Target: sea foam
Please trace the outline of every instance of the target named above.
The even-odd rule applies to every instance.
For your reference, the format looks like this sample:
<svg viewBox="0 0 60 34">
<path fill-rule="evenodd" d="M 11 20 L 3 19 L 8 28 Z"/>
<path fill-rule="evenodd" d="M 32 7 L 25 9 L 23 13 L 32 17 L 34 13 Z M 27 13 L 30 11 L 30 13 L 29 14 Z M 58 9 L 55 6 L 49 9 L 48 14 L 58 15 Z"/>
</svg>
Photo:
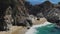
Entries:
<svg viewBox="0 0 60 34">
<path fill-rule="evenodd" d="M 36 25 L 34 25 L 28 30 L 27 31 L 25 34 L 36 34 L 37 30 L 35 28 L 44 26 L 48 24 L 52 24 L 53 23 L 45 22 L 44 24 Z"/>
</svg>

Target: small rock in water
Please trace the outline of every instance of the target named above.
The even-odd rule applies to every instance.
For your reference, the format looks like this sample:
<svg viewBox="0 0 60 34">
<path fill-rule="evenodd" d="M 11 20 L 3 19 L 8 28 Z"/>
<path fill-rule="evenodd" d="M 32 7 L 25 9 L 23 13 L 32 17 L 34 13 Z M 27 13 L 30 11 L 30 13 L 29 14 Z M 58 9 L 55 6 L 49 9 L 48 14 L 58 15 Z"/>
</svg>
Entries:
<svg viewBox="0 0 60 34">
<path fill-rule="evenodd" d="M 26 29 L 31 29 L 29 27 Z"/>
</svg>

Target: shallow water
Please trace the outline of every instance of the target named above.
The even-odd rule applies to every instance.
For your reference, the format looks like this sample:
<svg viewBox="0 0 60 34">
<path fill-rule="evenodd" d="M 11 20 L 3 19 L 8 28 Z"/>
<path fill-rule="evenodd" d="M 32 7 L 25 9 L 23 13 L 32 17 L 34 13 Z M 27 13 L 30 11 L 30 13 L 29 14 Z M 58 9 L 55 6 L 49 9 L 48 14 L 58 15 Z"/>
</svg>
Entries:
<svg viewBox="0 0 60 34">
<path fill-rule="evenodd" d="M 48 22 L 44 22 L 46 23 L 39 25 L 35 25 L 28 30 L 25 34 L 60 34 L 60 29 L 55 27 L 56 25 Z"/>
<path fill-rule="evenodd" d="M 41 27 L 36 28 L 36 32 L 37 30 L 36 34 L 60 34 L 60 29 L 55 27 L 55 25 L 54 24 L 51 24 Z"/>
</svg>

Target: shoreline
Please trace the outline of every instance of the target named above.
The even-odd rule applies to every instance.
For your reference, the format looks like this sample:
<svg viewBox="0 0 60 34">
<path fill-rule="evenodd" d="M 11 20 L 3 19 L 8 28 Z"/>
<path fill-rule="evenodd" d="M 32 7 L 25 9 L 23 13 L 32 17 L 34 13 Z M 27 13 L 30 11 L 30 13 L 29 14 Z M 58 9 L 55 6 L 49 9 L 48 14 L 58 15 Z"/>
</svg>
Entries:
<svg viewBox="0 0 60 34">
<path fill-rule="evenodd" d="M 17 26 L 12 26 L 11 30 L 7 32 L 3 31 L 5 32 L 0 32 L 0 34 L 24 34 L 29 30 L 25 27 Z M 42 24 L 47 21 L 45 18 L 41 18 L 41 19 L 37 21 L 38 20 L 34 20 L 37 22 L 34 23 L 33 21 L 33 25 L 37 25 Z"/>
</svg>

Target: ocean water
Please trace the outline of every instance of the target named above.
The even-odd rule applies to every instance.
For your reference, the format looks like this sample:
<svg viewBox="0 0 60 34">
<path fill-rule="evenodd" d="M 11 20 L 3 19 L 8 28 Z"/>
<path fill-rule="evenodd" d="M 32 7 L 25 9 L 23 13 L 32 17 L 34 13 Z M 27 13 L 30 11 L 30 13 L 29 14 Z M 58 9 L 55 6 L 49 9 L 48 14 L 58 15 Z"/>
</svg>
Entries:
<svg viewBox="0 0 60 34">
<path fill-rule="evenodd" d="M 55 27 L 57 25 L 47 22 L 43 23 L 45 24 L 35 25 L 34 25 L 28 30 L 27 31 L 25 34 L 60 34 L 60 29 Z"/>
</svg>

